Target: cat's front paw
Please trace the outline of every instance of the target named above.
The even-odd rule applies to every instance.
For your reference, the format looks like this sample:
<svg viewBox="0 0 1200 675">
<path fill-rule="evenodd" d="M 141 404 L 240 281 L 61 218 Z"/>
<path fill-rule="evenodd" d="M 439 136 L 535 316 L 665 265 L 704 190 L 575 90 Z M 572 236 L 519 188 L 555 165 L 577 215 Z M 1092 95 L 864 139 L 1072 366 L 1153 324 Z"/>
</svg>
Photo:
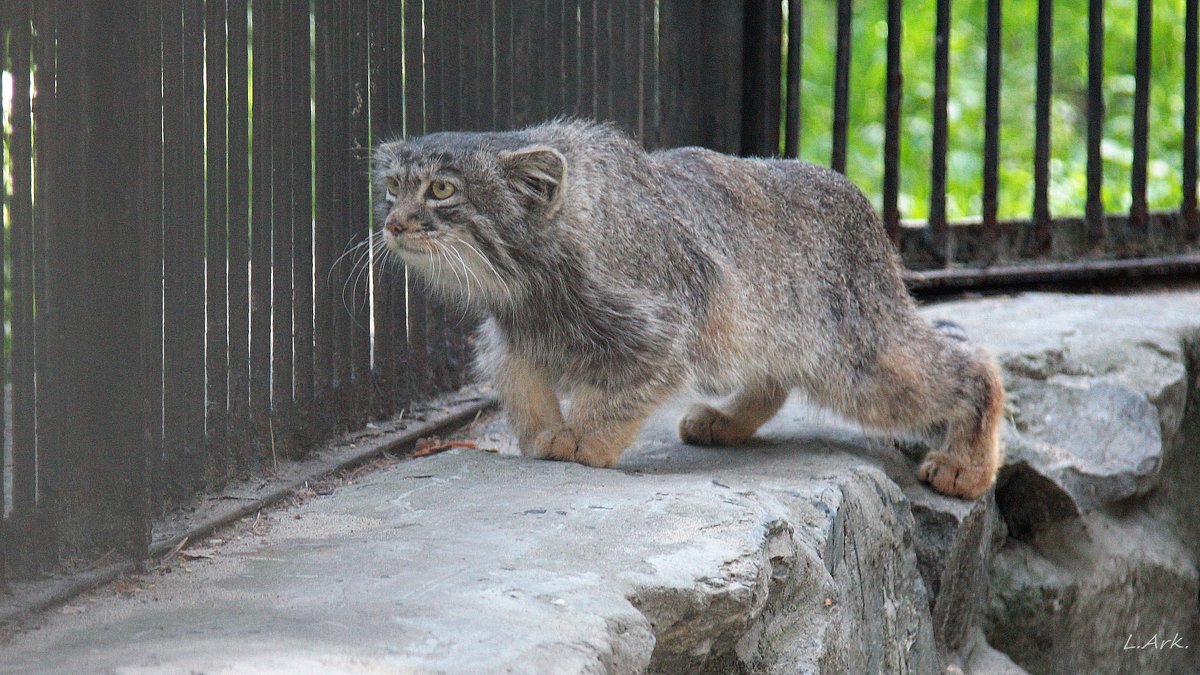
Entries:
<svg viewBox="0 0 1200 675">
<path fill-rule="evenodd" d="M 949 453 L 938 451 L 931 451 L 918 468 L 917 475 L 920 480 L 929 484 L 935 491 L 954 497 L 973 500 L 982 495 L 991 485 L 994 479 L 994 472 L 969 465 L 961 459 Z"/>
<path fill-rule="evenodd" d="M 567 426 L 563 426 L 542 432 L 534 439 L 534 454 L 540 458 L 575 462 L 595 467 L 612 467 L 616 462 L 622 448 L 614 448 L 599 437 L 582 434 Z"/>
<path fill-rule="evenodd" d="M 679 436 L 685 444 L 712 446 L 730 446 L 739 445 L 747 441 L 753 432 L 746 433 L 731 416 L 711 406 L 702 404 L 691 407 L 681 420 L 679 426 Z"/>
</svg>

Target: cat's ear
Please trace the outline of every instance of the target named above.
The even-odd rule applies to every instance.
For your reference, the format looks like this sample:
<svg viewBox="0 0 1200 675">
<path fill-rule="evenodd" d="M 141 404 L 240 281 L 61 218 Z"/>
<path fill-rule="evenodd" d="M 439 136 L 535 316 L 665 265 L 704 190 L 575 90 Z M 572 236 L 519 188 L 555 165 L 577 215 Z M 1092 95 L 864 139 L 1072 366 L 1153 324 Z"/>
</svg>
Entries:
<svg viewBox="0 0 1200 675">
<path fill-rule="evenodd" d="M 561 204 L 567 173 L 567 163 L 565 158 L 559 151 L 547 146 L 535 145 L 512 151 L 500 152 L 499 159 L 510 184 L 515 191 L 534 206 L 543 209 L 547 217 L 553 215 Z"/>
</svg>

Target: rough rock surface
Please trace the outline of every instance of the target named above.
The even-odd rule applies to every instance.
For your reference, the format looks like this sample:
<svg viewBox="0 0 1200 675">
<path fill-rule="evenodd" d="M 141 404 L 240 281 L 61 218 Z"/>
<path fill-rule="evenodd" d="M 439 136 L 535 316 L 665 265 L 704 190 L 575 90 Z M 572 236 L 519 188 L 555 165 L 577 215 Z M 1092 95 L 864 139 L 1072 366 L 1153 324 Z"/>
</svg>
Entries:
<svg viewBox="0 0 1200 675">
<path fill-rule="evenodd" d="M 139 581 L 133 592 L 110 591 L 73 603 L 0 648 L 0 672 L 130 672 L 672 673 L 1197 672 L 1200 639 L 1195 632 L 1200 543 L 1200 421 L 1195 364 L 1200 361 L 1200 292 L 1122 298 L 1036 295 L 942 304 L 924 310 L 932 318 L 951 318 L 998 354 L 1011 390 L 1008 464 L 995 492 L 974 503 L 943 498 L 915 482 L 912 455 L 792 401 L 747 448 L 709 449 L 681 446 L 673 435 L 678 408 L 658 414 L 615 471 L 517 458 L 500 421 L 474 431 L 496 454 L 459 449 L 369 475 L 325 497 L 269 515 L 239 538 L 203 548 L 184 570 Z M 1190 649 L 1122 649 L 1127 641 L 1169 640 L 1177 631 Z"/>
<path fill-rule="evenodd" d="M 1200 672 L 1197 564 L 1200 559 L 1200 378 L 1200 293 L 1164 293 L 1119 297 L 1036 295 L 930 308 L 935 317 L 948 311 L 980 341 L 993 346 L 1005 369 L 1011 423 L 1004 431 L 1008 457 L 996 489 L 996 499 L 1008 536 L 993 556 L 990 573 L 991 594 L 984 621 L 987 641 L 1033 673 Z"/>
</svg>

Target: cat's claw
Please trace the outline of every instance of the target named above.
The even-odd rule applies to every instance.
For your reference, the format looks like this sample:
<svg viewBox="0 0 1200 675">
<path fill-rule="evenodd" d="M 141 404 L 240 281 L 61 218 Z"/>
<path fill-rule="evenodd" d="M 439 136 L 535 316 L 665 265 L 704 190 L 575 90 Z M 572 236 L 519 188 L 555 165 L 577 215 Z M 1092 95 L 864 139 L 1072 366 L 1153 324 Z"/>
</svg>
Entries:
<svg viewBox="0 0 1200 675">
<path fill-rule="evenodd" d="M 989 472 L 967 465 L 960 459 L 946 452 L 931 451 L 918 468 L 917 475 L 920 480 L 929 484 L 935 491 L 950 496 L 967 499 L 975 499 L 982 495 L 993 482 L 994 476 Z"/>
</svg>

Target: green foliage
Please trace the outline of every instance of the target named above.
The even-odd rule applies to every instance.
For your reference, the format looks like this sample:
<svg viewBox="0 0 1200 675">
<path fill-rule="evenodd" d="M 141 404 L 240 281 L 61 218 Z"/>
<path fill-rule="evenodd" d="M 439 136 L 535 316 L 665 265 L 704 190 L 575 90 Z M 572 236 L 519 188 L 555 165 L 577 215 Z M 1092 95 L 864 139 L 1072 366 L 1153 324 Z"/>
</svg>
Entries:
<svg viewBox="0 0 1200 675">
<path fill-rule="evenodd" d="M 956 0 L 952 5 L 948 116 L 947 215 L 953 219 L 981 213 L 986 46 L 986 0 Z M 1051 154 L 1049 199 L 1052 215 L 1083 214 L 1086 196 L 1088 0 L 1054 1 L 1054 38 Z M 999 217 L 1027 218 L 1032 210 L 1037 27 L 1037 1 L 1003 2 L 1002 40 Z M 1176 209 L 1181 201 L 1184 0 L 1154 0 L 1153 15 L 1147 195 L 1151 209 Z M 929 211 L 936 0 L 907 0 L 903 6 L 902 57 L 903 77 L 900 210 L 902 218 L 925 219 Z M 885 2 L 861 0 L 855 3 L 852 44 L 847 174 L 880 206 L 882 189 L 887 27 Z M 1118 212 L 1129 209 L 1136 30 L 1136 0 L 1105 1 L 1105 49 L 1104 202 L 1107 211 Z M 805 3 L 801 109 L 801 158 L 823 164 L 829 163 L 836 36 L 836 0 L 810 0 Z"/>
</svg>

